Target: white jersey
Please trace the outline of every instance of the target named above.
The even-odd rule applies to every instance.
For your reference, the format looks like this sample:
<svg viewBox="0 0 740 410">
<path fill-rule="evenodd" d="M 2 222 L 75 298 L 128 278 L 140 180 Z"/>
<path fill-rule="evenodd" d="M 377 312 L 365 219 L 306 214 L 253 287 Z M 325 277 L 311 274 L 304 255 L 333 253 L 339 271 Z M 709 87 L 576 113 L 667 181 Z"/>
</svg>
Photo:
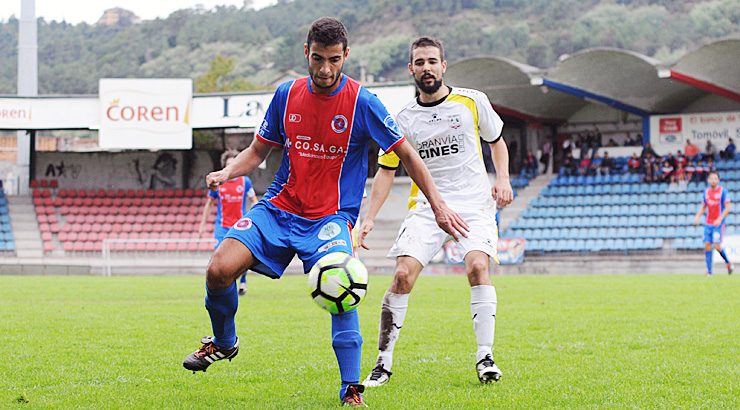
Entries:
<svg viewBox="0 0 740 410">
<path fill-rule="evenodd" d="M 480 139 L 492 143 L 499 140 L 504 123 L 493 109 L 486 95 L 476 90 L 454 87 L 446 98 L 433 103 L 422 103 L 416 99 L 407 104 L 398 114 L 396 121 L 401 131 L 417 151 L 431 173 L 438 190 L 447 204 L 454 209 L 490 209 L 495 205 L 491 193 L 491 185 L 486 171 L 481 149 Z M 389 169 L 396 169 L 399 164 L 399 159 L 393 152 L 386 154 L 381 151 L 378 161 L 380 166 Z M 426 199 L 416 184 L 413 183 L 409 200 L 409 208 L 414 209 L 417 203 L 427 203 Z"/>
</svg>

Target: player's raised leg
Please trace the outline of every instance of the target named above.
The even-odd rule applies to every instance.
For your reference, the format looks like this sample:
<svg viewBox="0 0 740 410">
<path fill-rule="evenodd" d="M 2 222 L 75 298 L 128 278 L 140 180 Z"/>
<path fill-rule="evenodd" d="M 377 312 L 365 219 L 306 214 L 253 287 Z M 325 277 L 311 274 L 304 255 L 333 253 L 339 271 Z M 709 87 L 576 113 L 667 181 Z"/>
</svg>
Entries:
<svg viewBox="0 0 740 410">
<path fill-rule="evenodd" d="M 722 246 L 723 239 L 725 226 L 723 225 L 719 227 L 715 227 L 715 237 L 718 237 L 718 239 L 714 241 L 714 247 L 723 259 L 726 265 L 727 269 L 729 275 L 731 275 L 733 271 L 733 265 L 726 254 L 724 249 Z"/>
<path fill-rule="evenodd" d="M 227 237 L 220 245 L 210 260 L 207 270 L 206 279 L 206 294 L 205 305 L 210 317 L 214 337 L 203 337 L 200 348 L 186 357 L 182 364 L 186 369 L 194 371 L 205 371 L 213 362 L 224 359 L 231 359 L 238 354 L 239 344 L 236 334 L 234 318 L 238 307 L 238 297 L 236 281 L 240 274 L 254 264 L 254 258 L 251 252 L 240 241 Z"/>
<path fill-rule="evenodd" d="M 381 313 L 378 346 L 379 352 L 375 367 L 363 382 L 366 387 L 377 387 L 388 382 L 391 375 L 392 357 L 394 348 L 404 322 L 408 306 L 409 295 L 423 267 L 417 259 L 409 256 L 398 256 L 395 274 L 391 286 L 383 298 Z"/>
<path fill-rule="evenodd" d="M 470 301 L 473 324 L 477 342 L 476 363 L 476 370 L 479 380 L 483 383 L 489 383 L 493 381 L 497 381 L 501 378 L 502 373 L 494 362 L 492 349 L 494 338 L 496 311 L 497 301 L 495 288 L 491 284 L 489 272 L 489 255 L 481 251 L 469 251 L 465 257 L 466 271 L 471 288 L 471 297 Z"/>
</svg>

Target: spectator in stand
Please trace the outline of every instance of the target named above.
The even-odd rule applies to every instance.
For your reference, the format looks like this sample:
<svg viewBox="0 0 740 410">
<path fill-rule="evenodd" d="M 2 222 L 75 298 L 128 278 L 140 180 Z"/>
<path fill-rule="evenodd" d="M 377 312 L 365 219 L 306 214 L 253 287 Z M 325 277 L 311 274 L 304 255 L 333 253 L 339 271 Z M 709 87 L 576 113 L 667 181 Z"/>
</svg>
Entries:
<svg viewBox="0 0 740 410">
<path fill-rule="evenodd" d="M 660 181 L 663 182 L 668 182 L 672 180 L 674 169 L 673 167 L 668 160 L 664 160 L 661 168 L 660 177 Z"/>
<path fill-rule="evenodd" d="M 647 153 L 643 159 L 643 168 L 645 172 L 645 179 L 644 177 L 645 182 L 653 182 L 657 181 L 657 173 L 658 175 L 657 169 L 658 163 L 655 158 L 651 153 Z"/>
<path fill-rule="evenodd" d="M 688 164 L 688 160 L 686 156 L 684 155 L 683 154 L 681 150 L 677 150 L 676 160 L 676 164 L 681 166 L 685 168 Z"/>
<path fill-rule="evenodd" d="M 691 161 L 698 159 L 699 152 L 699 148 L 695 145 L 690 142 L 687 138 L 686 143 L 686 144 L 684 148 L 684 152 L 688 159 Z"/>
<path fill-rule="evenodd" d="M 701 182 L 705 181 L 708 171 L 708 169 L 703 162 L 704 161 L 699 160 L 694 168 L 693 178 L 692 180 L 697 182 Z"/>
<path fill-rule="evenodd" d="M 522 171 L 523 175 L 529 178 L 533 178 L 537 176 L 538 172 L 538 166 L 537 161 L 532 152 L 528 151 L 526 158 L 524 160 L 524 167 Z"/>
<path fill-rule="evenodd" d="M 675 169 L 677 165 L 677 162 L 675 158 L 672 153 L 669 153 L 664 159 L 670 163 L 671 167 L 672 167 Z"/>
<path fill-rule="evenodd" d="M 609 157 L 608 151 L 604 151 L 604 156 L 599 167 L 599 173 L 602 175 L 609 175 L 611 171 L 615 166 L 615 163 L 613 158 Z"/>
<path fill-rule="evenodd" d="M 549 139 L 546 139 L 542 145 L 541 150 L 541 154 L 540 161 L 543 165 L 543 169 L 542 173 L 547 173 L 548 168 L 551 155 L 552 151 L 552 144 Z"/>
<path fill-rule="evenodd" d="M 634 146 L 641 146 L 643 142 L 643 137 L 641 133 L 638 133 L 634 139 L 631 141 L 633 141 L 632 144 Z"/>
<path fill-rule="evenodd" d="M 562 166 L 562 174 L 568 176 L 573 176 L 577 175 L 578 167 L 574 158 L 570 151 L 565 158 L 564 162 Z"/>
<path fill-rule="evenodd" d="M 565 159 L 566 158 L 572 153 L 574 143 L 569 134 L 563 141 L 562 144 L 562 148 Z"/>
<path fill-rule="evenodd" d="M 612 138 L 610 138 L 606 145 L 608 147 L 617 147 L 618 145 L 616 141 Z"/>
<path fill-rule="evenodd" d="M 595 153 L 595 154 L 591 159 L 590 165 L 589 166 L 588 175 L 597 175 L 601 166 L 601 164 L 603 160 L 598 154 L 599 153 Z"/>
<path fill-rule="evenodd" d="M 717 153 L 716 147 L 712 144 L 710 140 L 707 140 L 707 144 L 706 144 L 704 153 L 703 158 L 704 161 L 709 161 L 709 159 L 715 160 Z"/>
<path fill-rule="evenodd" d="M 705 166 L 707 177 L 708 175 L 708 174 L 712 172 L 716 172 L 717 170 L 714 160 L 711 157 L 707 162 L 706 166 Z"/>
<path fill-rule="evenodd" d="M 732 138 L 730 138 L 729 141 L 728 145 L 726 146 L 725 150 L 720 151 L 720 158 L 725 159 L 733 159 L 736 151 L 736 146 Z"/>
<path fill-rule="evenodd" d="M 684 168 L 685 170 L 685 174 L 687 182 L 690 182 L 694 180 L 694 175 L 696 171 L 696 165 L 692 162 L 688 162 Z"/>
<path fill-rule="evenodd" d="M 633 153 L 631 157 L 629 158 L 627 162 L 628 166 L 628 172 L 632 174 L 635 174 L 640 172 L 641 166 L 641 162 L 639 158 L 636 153 Z"/>
<path fill-rule="evenodd" d="M 586 175 L 588 174 L 591 162 L 591 158 L 582 154 L 579 166 L 579 173 L 582 175 Z M 585 150 L 580 151 L 583 153 L 584 151 Z"/>
<path fill-rule="evenodd" d="M 683 164 L 679 163 L 674 172 L 672 178 L 671 182 L 674 183 L 678 183 L 679 185 L 683 185 L 687 183 L 688 181 L 686 169 L 684 168 Z"/>
<path fill-rule="evenodd" d="M 649 155 L 655 158 L 657 156 L 656 152 L 652 148 L 650 143 L 647 143 L 643 148 L 642 152 L 641 152 L 640 156 L 643 160 L 647 155 Z"/>
</svg>

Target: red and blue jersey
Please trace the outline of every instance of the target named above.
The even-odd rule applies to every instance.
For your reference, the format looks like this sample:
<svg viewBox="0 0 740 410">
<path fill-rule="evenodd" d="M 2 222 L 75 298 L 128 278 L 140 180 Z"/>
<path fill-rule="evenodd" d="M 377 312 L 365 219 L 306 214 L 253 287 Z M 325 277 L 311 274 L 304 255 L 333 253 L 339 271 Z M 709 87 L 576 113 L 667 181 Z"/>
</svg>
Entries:
<svg viewBox="0 0 740 410">
<path fill-rule="evenodd" d="M 235 224 L 246 213 L 247 209 L 248 197 L 254 194 L 251 180 L 248 177 L 245 176 L 232 179 L 219 186 L 217 191 L 209 190 L 208 193 L 209 197 L 217 199 L 217 212 L 215 222 L 216 228 L 229 228 Z"/>
<path fill-rule="evenodd" d="M 706 224 L 713 224 L 714 222 L 721 214 L 725 209 L 725 205 L 731 201 L 729 194 L 722 186 L 718 186 L 715 188 L 708 187 L 704 193 L 703 202 L 707 210 L 707 215 Z M 723 219 L 722 224 L 725 223 Z"/>
<path fill-rule="evenodd" d="M 375 95 L 368 91 L 355 80 L 343 75 L 339 86 L 331 95 L 313 93 L 308 77 L 284 83 L 277 89 L 256 137 L 262 142 L 284 149 L 282 162 L 273 182 L 263 198 L 282 210 L 309 219 L 317 219 L 333 214 L 343 213 L 353 221 L 357 219 L 367 173 L 368 150 L 371 140 L 375 140 L 385 152 L 393 151 L 404 139 L 397 127 L 393 118 Z"/>
</svg>

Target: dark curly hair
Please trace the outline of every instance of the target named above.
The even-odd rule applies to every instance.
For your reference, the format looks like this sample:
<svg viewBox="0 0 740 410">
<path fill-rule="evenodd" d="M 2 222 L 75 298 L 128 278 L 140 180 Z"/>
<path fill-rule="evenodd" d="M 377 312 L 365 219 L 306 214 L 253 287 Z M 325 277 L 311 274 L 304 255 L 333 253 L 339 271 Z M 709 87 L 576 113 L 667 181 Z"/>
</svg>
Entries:
<svg viewBox="0 0 740 410">
<path fill-rule="evenodd" d="M 425 47 L 435 47 L 439 49 L 440 53 L 440 57 L 443 62 L 445 60 L 444 53 L 444 47 L 442 41 L 431 37 L 424 36 L 419 38 L 412 42 L 409 48 L 409 63 L 413 64 L 413 52 L 416 48 Z"/>
<path fill-rule="evenodd" d="M 332 17 L 321 17 L 313 22 L 309 30 L 307 37 L 307 44 L 310 49 L 311 44 L 315 42 L 325 46 L 330 46 L 338 44 L 342 44 L 343 50 L 347 50 L 348 38 L 347 30 L 344 25 L 338 20 Z"/>
</svg>

